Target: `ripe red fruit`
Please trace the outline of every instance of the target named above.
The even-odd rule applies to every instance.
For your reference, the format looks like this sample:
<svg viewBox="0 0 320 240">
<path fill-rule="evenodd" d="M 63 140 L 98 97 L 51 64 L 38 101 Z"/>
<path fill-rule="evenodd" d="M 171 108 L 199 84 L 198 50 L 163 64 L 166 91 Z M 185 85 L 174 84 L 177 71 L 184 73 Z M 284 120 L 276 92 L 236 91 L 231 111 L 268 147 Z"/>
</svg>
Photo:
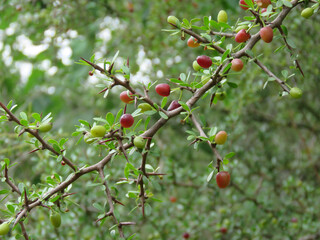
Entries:
<svg viewBox="0 0 320 240">
<path fill-rule="evenodd" d="M 197 47 L 201 44 L 197 41 L 198 40 L 193 37 L 190 37 L 187 42 L 187 45 L 192 48 L 193 48 Z"/>
<path fill-rule="evenodd" d="M 131 96 L 129 95 L 134 95 L 130 92 L 128 95 L 128 91 L 124 91 L 120 93 L 120 100 L 124 102 L 125 103 L 129 104 L 133 102 L 134 98 Z"/>
<path fill-rule="evenodd" d="M 238 59 L 236 58 L 231 61 L 232 66 L 231 64 L 231 68 L 233 71 L 237 71 L 237 72 L 242 70 L 243 69 L 243 65 L 244 65 L 241 59 Z"/>
<path fill-rule="evenodd" d="M 239 43 L 245 42 L 252 37 L 251 36 L 249 33 L 247 33 L 245 29 L 243 29 L 241 30 L 237 33 L 235 37 L 235 41 Z"/>
<path fill-rule="evenodd" d="M 131 114 L 123 114 L 120 119 L 120 123 L 122 127 L 126 128 L 130 128 L 133 124 L 134 123 L 134 119 Z"/>
<path fill-rule="evenodd" d="M 267 8 L 271 3 L 271 1 L 269 0 L 256 0 L 257 5 L 261 8 Z"/>
<path fill-rule="evenodd" d="M 197 62 L 200 66 L 204 68 L 208 68 L 212 65 L 212 61 L 211 58 L 205 55 L 200 55 L 202 56 L 198 56 L 196 60 L 197 60 Z"/>
<path fill-rule="evenodd" d="M 91 71 L 88 72 L 89 76 L 93 76 L 93 72 Z"/>
<path fill-rule="evenodd" d="M 221 227 L 220 230 L 221 233 L 226 234 L 227 232 L 227 228 L 223 227 Z"/>
<path fill-rule="evenodd" d="M 261 28 L 259 34 L 260 32 L 260 36 L 263 41 L 267 43 L 270 43 L 273 39 L 273 31 L 271 27 L 268 26 L 266 27 Z"/>
<path fill-rule="evenodd" d="M 63 166 L 67 164 L 63 161 L 61 161 L 61 165 Z"/>
<path fill-rule="evenodd" d="M 230 174 L 228 172 L 224 171 L 220 172 L 216 175 L 216 181 L 219 188 L 225 188 L 229 185 L 230 181 Z"/>
<path fill-rule="evenodd" d="M 164 83 L 162 84 L 158 84 L 155 88 L 156 92 L 161 96 L 162 96 L 166 97 L 170 95 L 170 86 L 168 84 L 164 84 Z"/>
<path fill-rule="evenodd" d="M 247 10 L 249 8 L 247 4 L 246 4 L 244 0 L 240 0 L 239 3 L 240 7 L 244 10 Z M 246 5 L 244 6 L 241 5 Z M 253 3 L 253 0 L 252 1 Z"/>
<path fill-rule="evenodd" d="M 177 200 L 177 198 L 173 196 L 172 196 L 169 198 L 170 202 L 175 203 Z"/>
<path fill-rule="evenodd" d="M 183 234 L 183 238 L 185 239 L 189 239 L 190 235 L 190 234 L 186 232 L 186 233 Z"/>
<path fill-rule="evenodd" d="M 181 106 L 177 100 L 173 100 L 170 104 L 167 110 L 167 111 L 171 111 Z"/>
<path fill-rule="evenodd" d="M 294 217 L 291 219 L 292 224 L 293 223 L 297 223 L 298 221 L 298 219 Z"/>
</svg>

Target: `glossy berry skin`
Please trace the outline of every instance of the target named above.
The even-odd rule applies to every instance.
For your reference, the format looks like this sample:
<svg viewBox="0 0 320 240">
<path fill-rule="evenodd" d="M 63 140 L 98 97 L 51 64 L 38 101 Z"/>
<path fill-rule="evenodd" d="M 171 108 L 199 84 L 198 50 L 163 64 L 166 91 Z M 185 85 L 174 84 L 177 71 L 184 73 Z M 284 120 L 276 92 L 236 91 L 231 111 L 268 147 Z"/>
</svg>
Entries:
<svg viewBox="0 0 320 240">
<path fill-rule="evenodd" d="M 129 128 L 133 125 L 134 121 L 134 119 L 131 114 L 123 114 L 120 119 L 120 123 L 123 128 Z"/>
<path fill-rule="evenodd" d="M 89 76 L 93 76 L 93 72 L 91 71 L 88 72 Z"/>
<path fill-rule="evenodd" d="M 61 165 L 64 166 L 67 164 L 63 161 L 61 161 Z"/>
<path fill-rule="evenodd" d="M 94 137 L 102 137 L 104 136 L 106 132 L 106 128 L 104 126 L 100 125 L 94 125 L 96 126 L 92 127 L 90 132 L 93 138 Z"/>
<path fill-rule="evenodd" d="M 127 104 L 133 103 L 134 98 L 131 96 L 129 96 L 133 94 L 130 92 L 129 94 L 129 91 L 124 91 L 120 93 L 120 100 Z"/>
<path fill-rule="evenodd" d="M 52 213 L 50 216 L 50 221 L 52 225 L 56 228 L 59 228 L 61 224 L 61 216 L 60 214 L 55 212 L 56 213 Z"/>
<path fill-rule="evenodd" d="M 180 107 L 181 106 L 177 100 L 173 100 L 170 104 L 167 110 L 167 111 L 171 111 Z"/>
<path fill-rule="evenodd" d="M 292 89 L 291 87 L 290 93 L 291 97 L 296 98 L 300 98 L 302 95 L 302 90 L 300 88 L 294 87 Z"/>
<path fill-rule="evenodd" d="M 156 92 L 161 96 L 162 96 L 166 97 L 170 95 L 170 90 L 171 90 L 169 85 L 168 84 L 164 84 L 164 83 L 162 84 L 158 84 L 155 88 Z"/>
<path fill-rule="evenodd" d="M 273 31 L 271 27 L 268 26 L 266 27 L 261 28 L 259 34 L 260 32 L 260 36 L 263 41 L 267 43 L 270 43 L 273 39 Z"/>
<path fill-rule="evenodd" d="M 301 13 L 301 16 L 307 19 L 311 17 L 313 15 L 314 11 L 314 9 L 312 8 L 308 8 L 304 9 Z"/>
<path fill-rule="evenodd" d="M 181 24 L 180 23 L 179 19 L 174 16 L 168 16 L 167 21 L 169 23 L 177 26 Z"/>
<path fill-rule="evenodd" d="M 10 224 L 9 222 L 5 222 L 1 224 L 0 227 L 0 235 L 7 235 L 9 233 L 10 229 Z"/>
<path fill-rule="evenodd" d="M 186 232 L 186 233 L 183 234 L 183 238 L 185 239 L 189 239 L 190 235 L 190 234 Z"/>
<path fill-rule="evenodd" d="M 247 33 L 245 29 L 240 30 L 238 33 L 237 33 L 235 37 L 235 41 L 239 43 L 245 42 L 250 39 L 251 35 L 248 33 Z"/>
<path fill-rule="evenodd" d="M 173 196 L 172 196 L 169 198 L 170 202 L 174 203 L 177 202 L 177 198 Z"/>
<path fill-rule="evenodd" d="M 40 126 L 38 128 L 39 131 L 42 132 L 47 132 L 51 130 L 52 128 L 52 123 L 42 123 L 44 124 L 40 124 Z"/>
<path fill-rule="evenodd" d="M 187 42 L 187 45 L 192 48 L 196 48 L 196 47 L 200 46 L 200 43 L 197 41 L 198 40 L 193 37 L 190 37 Z"/>
<path fill-rule="evenodd" d="M 216 175 L 216 181 L 219 188 L 225 188 L 229 185 L 230 181 L 230 174 L 228 172 L 224 171 L 220 172 Z"/>
<path fill-rule="evenodd" d="M 223 227 L 222 228 L 221 226 L 220 231 L 222 234 L 226 234 L 227 232 L 227 228 Z"/>
<path fill-rule="evenodd" d="M 143 149 L 145 146 L 146 142 L 144 138 L 140 136 L 138 136 L 134 138 L 134 145 L 139 149 Z"/>
<path fill-rule="evenodd" d="M 257 5 L 261 8 L 267 8 L 271 3 L 271 1 L 269 0 L 256 0 Z"/>
<path fill-rule="evenodd" d="M 198 61 L 194 61 L 193 64 L 193 68 L 195 71 L 199 71 L 203 68 L 196 62 Z"/>
<path fill-rule="evenodd" d="M 240 0 L 239 3 L 240 7 L 244 10 L 247 10 L 249 8 L 247 4 L 246 4 L 244 0 Z M 246 5 L 244 6 L 241 5 Z M 253 3 L 253 0 L 252 1 Z"/>
<path fill-rule="evenodd" d="M 205 55 L 200 55 L 202 56 L 198 56 L 196 60 L 199 65 L 203 68 L 208 68 L 212 65 L 212 61 L 211 58 Z"/>
<path fill-rule="evenodd" d="M 221 23 L 219 22 L 227 23 L 228 19 L 228 17 L 226 11 L 222 10 L 220 11 L 219 12 L 217 18 L 218 22 Z"/>
<path fill-rule="evenodd" d="M 141 111 L 142 113 L 148 111 L 152 110 L 152 108 L 150 104 L 146 103 L 142 103 L 138 105 L 138 108 L 142 110 Z"/>
<path fill-rule="evenodd" d="M 235 58 L 235 59 L 232 60 L 231 63 L 232 64 L 231 67 L 232 70 L 238 72 L 242 70 L 244 65 L 242 60 L 240 59 Z"/>
<path fill-rule="evenodd" d="M 215 137 L 215 143 L 219 145 L 222 145 L 226 142 L 227 138 L 227 133 L 225 131 L 221 131 L 217 133 Z"/>
<path fill-rule="evenodd" d="M 224 100 L 226 96 L 226 92 L 224 91 L 222 92 L 217 92 L 215 95 L 218 100 Z"/>
</svg>

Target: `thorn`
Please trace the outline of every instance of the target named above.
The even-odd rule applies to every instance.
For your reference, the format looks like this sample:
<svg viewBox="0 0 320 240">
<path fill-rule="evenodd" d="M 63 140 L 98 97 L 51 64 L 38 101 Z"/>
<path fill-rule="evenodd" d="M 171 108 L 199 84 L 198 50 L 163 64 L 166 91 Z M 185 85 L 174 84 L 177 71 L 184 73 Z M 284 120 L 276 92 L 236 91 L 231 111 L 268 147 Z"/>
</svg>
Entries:
<svg viewBox="0 0 320 240">
<path fill-rule="evenodd" d="M 37 148 L 29 152 L 29 154 L 33 153 L 41 149 Z"/>
<path fill-rule="evenodd" d="M 99 94 L 100 94 L 108 90 L 108 87 L 105 88 L 98 93 Z"/>
</svg>

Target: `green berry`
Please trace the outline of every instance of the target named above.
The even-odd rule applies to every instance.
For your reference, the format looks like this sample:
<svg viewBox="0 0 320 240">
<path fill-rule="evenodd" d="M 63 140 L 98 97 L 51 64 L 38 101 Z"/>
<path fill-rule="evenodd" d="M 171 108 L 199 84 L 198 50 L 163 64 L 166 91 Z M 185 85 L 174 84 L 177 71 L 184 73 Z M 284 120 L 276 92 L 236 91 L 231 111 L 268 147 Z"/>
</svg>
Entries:
<svg viewBox="0 0 320 240">
<path fill-rule="evenodd" d="M 197 63 L 196 59 L 193 63 L 193 68 L 195 71 L 199 71 L 203 68 Z"/>
<path fill-rule="evenodd" d="M 142 103 L 138 105 L 138 108 L 141 109 L 141 113 L 152 110 L 152 108 L 150 104 L 146 103 Z"/>
<path fill-rule="evenodd" d="M 226 11 L 222 10 L 220 11 L 219 12 L 217 18 L 218 22 L 220 22 L 227 23 L 228 17 Z"/>
<path fill-rule="evenodd" d="M 311 17 L 312 16 L 314 12 L 313 8 L 308 8 L 304 9 L 301 13 L 301 16 L 307 19 Z"/>
<path fill-rule="evenodd" d="M 60 214 L 55 212 L 56 213 L 52 213 L 50 216 L 50 220 L 52 224 L 55 228 L 59 228 L 61 224 L 61 216 Z"/>
<path fill-rule="evenodd" d="M 291 97 L 296 98 L 300 98 L 302 95 L 302 90 L 300 88 L 294 87 L 292 89 L 291 87 L 290 93 Z"/>
<path fill-rule="evenodd" d="M 249 27 L 246 25 L 242 25 L 238 26 L 235 30 L 235 32 L 238 32 L 243 29 L 247 30 Z"/>
<path fill-rule="evenodd" d="M 0 235 L 4 235 L 8 234 L 8 233 L 10 230 L 10 224 L 9 222 L 5 222 L 1 224 L 0 227 Z"/>
<path fill-rule="evenodd" d="M 201 82 L 202 84 L 206 84 L 211 78 L 211 76 L 209 75 L 202 75 L 201 78 Z"/>
<path fill-rule="evenodd" d="M 40 126 L 38 128 L 39 131 L 43 132 L 47 132 L 51 130 L 52 128 L 52 123 L 42 123 L 44 124 L 40 124 Z"/>
<path fill-rule="evenodd" d="M 217 92 L 215 95 L 218 100 L 224 100 L 226 96 L 226 92 L 224 91 L 222 92 Z"/>
<path fill-rule="evenodd" d="M 146 142 L 144 138 L 140 136 L 136 137 L 134 139 L 134 144 L 137 148 L 142 149 L 145 147 Z"/>
<path fill-rule="evenodd" d="M 95 140 L 94 141 L 93 137 L 90 132 L 87 132 L 84 136 L 84 141 L 88 144 L 90 144 L 94 142 Z"/>
<path fill-rule="evenodd" d="M 106 128 L 104 126 L 100 125 L 95 125 L 97 126 L 92 127 L 90 133 L 91 131 L 91 135 L 94 137 L 102 137 L 104 136 L 106 132 Z"/>
<path fill-rule="evenodd" d="M 179 26 L 180 24 L 180 23 L 179 19 L 174 16 L 168 16 L 167 21 L 167 22 L 176 26 Z"/>
</svg>

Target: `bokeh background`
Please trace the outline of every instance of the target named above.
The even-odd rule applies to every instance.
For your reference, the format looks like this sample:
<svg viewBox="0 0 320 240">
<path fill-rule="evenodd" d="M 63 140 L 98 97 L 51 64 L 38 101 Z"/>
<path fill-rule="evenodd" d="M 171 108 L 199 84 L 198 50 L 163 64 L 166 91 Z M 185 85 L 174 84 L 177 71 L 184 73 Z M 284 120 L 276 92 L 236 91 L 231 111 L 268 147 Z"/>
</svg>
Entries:
<svg viewBox="0 0 320 240">
<path fill-rule="evenodd" d="M 245 69 L 239 74 L 231 75 L 228 79 L 237 84 L 237 88 L 224 87 L 228 97 L 209 108 L 209 97 L 198 102 L 197 118 L 208 128 L 214 126 L 229 133 L 228 143 L 218 149 L 222 155 L 232 152 L 237 153 L 224 168 L 231 173 L 231 186 L 223 190 L 218 189 L 213 178 L 208 184 L 206 180 L 211 170 L 208 166 L 214 158 L 210 149 L 204 142 L 196 146 L 189 146 L 187 130 L 192 130 L 193 126 L 189 123 L 181 124 L 182 117 L 173 118 L 155 137 L 155 144 L 149 159 L 151 165 L 167 175 L 162 179 L 153 178 L 147 187 L 161 202 L 153 201 L 148 205 L 145 220 L 138 209 L 131 211 L 135 205 L 135 201 L 126 197 L 128 191 L 137 190 L 135 185 L 115 185 L 122 176 L 125 163 L 123 156 L 117 157 L 106 169 L 111 186 L 118 189 L 118 197 L 126 206 L 116 206 L 121 221 L 136 221 L 135 226 L 125 228 L 126 236 L 136 232 L 135 239 L 183 239 L 183 233 L 188 232 L 191 239 L 282 239 L 302 239 L 307 236 L 315 237 L 320 231 L 320 149 L 319 145 L 320 121 L 319 73 L 320 15 L 316 14 L 307 20 L 299 16 L 303 6 L 298 6 L 283 23 L 288 29 L 288 37 L 295 45 L 294 53 L 298 58 L 305 74 L 304 78 L 293 66 L 292 59 L 286 50 L 274 53 L 283 43 L 278 33 L 271 44 L 259 42 L 253 50 L 256 54 L 263 54 L 259 59 L 280 77 L 283 70 L 297 74 L 287 83 L 301 88 L 304 93 L 301 99 L 296 100 L 287 96 L 279 97 L 280 87 L 273 82 L 262 88 L 269 77 L 251 62 L 245 63 Z M 215 19 L 219 10 L 224 9 L 228 12 L 230 26 L 246 14 L 235 0 L 218 1 L 172 0 L 136 0 L 132 1 L 98 0 L 79 0 L 75 1 L 49 0 L 28 1 L 11 0 L 0 3 L 0 100 L 6 104 L 12 99 L 18 106 L 14 113 L 24 111 L 28 114 L 35 112 L 46 114 L 52 112 L 54 119 L 54 127 L 50 134 L 53 139 L 68 138 L 68 157 L 78 164 L 93 164 L 103 157 L 103 152 L 82 142 L 76 145 L 79 138 L 70 136 L 81 118 L 93 124 L 92 117 L 103 116 L 108 112 L 116 113 L 124 106 L 119 100 L 120 87 L 114 88 L 106 99 L 97 94 L 102 88 L 96 86 L 104 82 L 103 76 L 97 73 L 93 77 L 88 76 L 89 67 L 75 64 L 82 56 L 88 59 L 94 54 L 96 59 L 103 58 L 111 60 L 116 52 L 121 50 L 116 64 L 121 64 L 129 57 L 133 83 L 141 90 L 141 82 L 166 82 L 166 78 L 177 77 L 182 73 L 193 72 L 192 63 L 197 56 L 205 53 L 203 48 L 191 49 L 177 35 L 171 36 L 161 29 L 170 29 L 166 21 L 168 15 L 189 19 L 210 16 Z M 89 174 L 73 184 L 72 192 L 77 192 L 63 206 L 63 226 L 57 231 L 49 225 L 49 210 L 37 208 L 31 212 L 26 222 L 26 228 L 32 239 L 113 239 L 110 234 L 111 220 L 106 220 L 102 226 L 94 222 L 99 214 L 93 203 L 103 205 L 106 199 L 103 190 L 93 186 L 96 174 Z M 65 178 L 71 173 L 42 150 L 31 155 L 27 152 L 33 149 L 25 142 L 27 136 L 17 137 L 12 123 L 0 123 L 0 159 L 7 157 L 16 164 L 9 172 L 17 184 L 21 182 L 30 187 L 34 185 L 40 187 L 54 172 Z M 15 196 L 0 195 L 0 208 L 5 209 L 5 203 L 18 200 Z M 14 234 L 20 232 L 18 228 L 4 239 L 15 239 Z M 160 103 L 162 99 L 151 91 L 150 96 Z M 137 153 L 133 158 L 137 167 L 141 159 Z M 221 227 L 227 228 L 227 234 L 220 233 Z M 1 190 L 7 188 L 6 184 L 0 183 Z M 179 94 L 173 93 L 170 98 L 178 98 Z"/>
</svg>

